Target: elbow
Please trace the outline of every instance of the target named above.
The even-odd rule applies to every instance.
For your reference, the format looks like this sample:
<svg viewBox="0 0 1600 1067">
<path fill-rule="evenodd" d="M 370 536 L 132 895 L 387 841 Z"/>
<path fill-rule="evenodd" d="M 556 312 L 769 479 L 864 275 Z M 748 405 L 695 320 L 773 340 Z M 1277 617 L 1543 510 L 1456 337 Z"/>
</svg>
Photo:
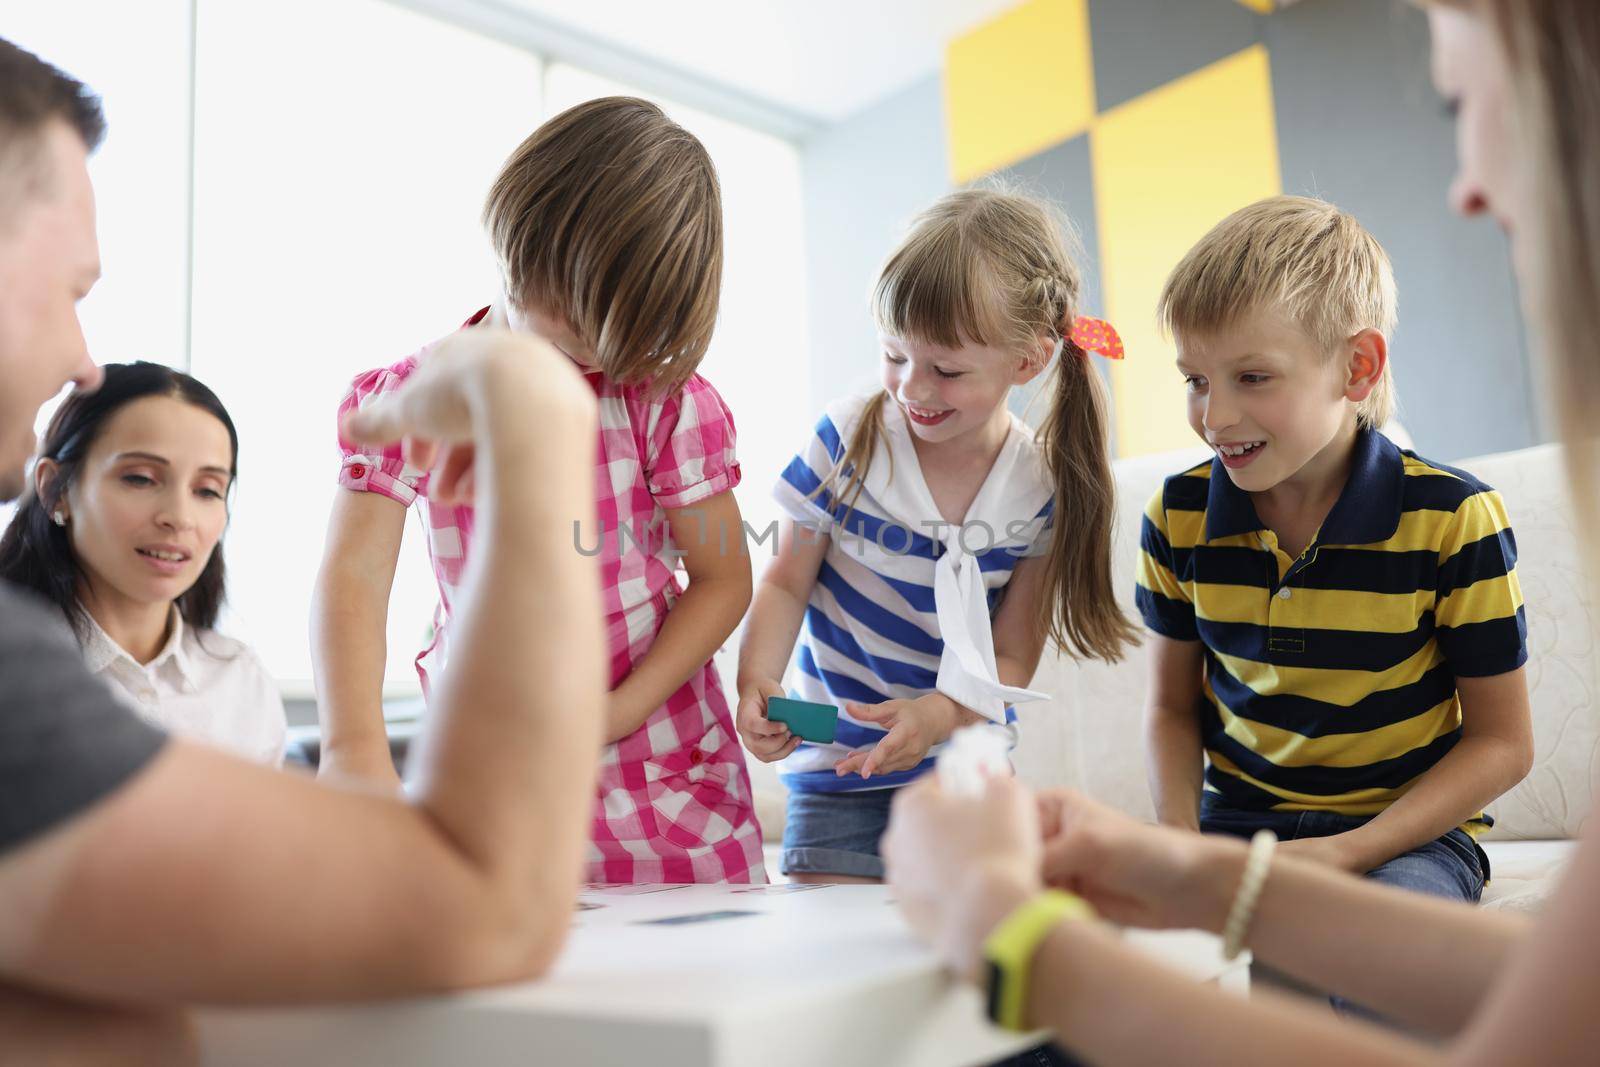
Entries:
<svg viewBox="0 0 1600 1067">
<path fill-rule="evenodd" d="M 721 627 L 722 640 L 726 640 L 738 627 L 748 611 L 753 598 L 754 585 L 749 568 L 745 567 L 742 571 L 736 571 L 720 576 L 715 580 L 718 593 L 719 610 L 717 614 Z M 694 580 L 691 576 L 691 589 Z"/>
<path fill-rule="evenodd" d="M 1480 735 L 1475 743 L 1473 756 L 1485 781 L 1494 783 L 1496 796 L 1504 795 L 1524 780 L 1533 769 L 1535 758 L 1534 741 L 1530 730 L 1514 735 Z"/>
<path fill-rule="evenodd" d="M 561 954 L 571 923 L 573 893 L 568 892 L 558 901 L 552 895 L 535 892 L 524 895 L 520 901 L 485 904 L 465 916 L 466 927 L 434 941 L 441 954 L 435 961 L 437 966 L 435 986 L 441 992 L 454 992 L 479 987 L 535 980 L 547 974 Z"/>
<path fill-rule="evenodd" d="M 1510 781 L 1507 786 L 1507 790 L 1514 787 L 1525 779 L 1532 771 L 1535 760 L 1534 739 L 1529 731 L 1509 744 Z"/>
<path fill-rule="evenodd" d="M 1153 737 L 1164 735 L 1170 728 L 1176 726 L 1190 727 L 1199 720 L 1194 711 L 1178 706 L 1166 701 L 1149 700 L 1145 709 L 1145 725 L 1147 733 Z"/>
<path fill-rule="evenodd" d="M 564 908 L 527 916 L 510 929 L 498 929 L 488 941 L 483 943 L 469 986 L 488 985 L 536 980 L 548 973 L 559 957 L 571 925 L 571 904 Z"/>
<path fill-rule="evenodd" d="M 117 1062 L 132 1065 L 147 1065 L 165 1067 L 182 1067 L 201 1063 L 201 1050 L 196 1025 L 186 1013 L 167 1012 L 146 1015 L 130 1014 L 121 1018 L 105 1029 L 105 1047 L 117 1049 Z"/>
<path fill-rule="evenodd" d="M 736 615 L 738 619 L 742 619 L 753 599 L 754 583 L 751 569 L 747 566 L 735 574 L 729 586 L 730 609 L 736 605 L 737 609 Z"/>
</svg>

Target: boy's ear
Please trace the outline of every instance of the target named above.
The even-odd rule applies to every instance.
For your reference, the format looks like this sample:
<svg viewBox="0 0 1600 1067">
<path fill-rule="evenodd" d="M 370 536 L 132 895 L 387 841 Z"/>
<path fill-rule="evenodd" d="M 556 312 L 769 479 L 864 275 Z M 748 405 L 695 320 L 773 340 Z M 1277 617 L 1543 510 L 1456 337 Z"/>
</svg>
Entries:
<svg viewBox="0 0 1600 1067">
<path fill-rule="evenodd" d="M 1347 399 L 1357 402 L 1365 400 L 1379 383 L 1387 364 L 1387 340 L 1381 331 L 1369 328 L 1359 332 L 1347 343 L 1348 355 L 1345 394 Z"/>
</svg>

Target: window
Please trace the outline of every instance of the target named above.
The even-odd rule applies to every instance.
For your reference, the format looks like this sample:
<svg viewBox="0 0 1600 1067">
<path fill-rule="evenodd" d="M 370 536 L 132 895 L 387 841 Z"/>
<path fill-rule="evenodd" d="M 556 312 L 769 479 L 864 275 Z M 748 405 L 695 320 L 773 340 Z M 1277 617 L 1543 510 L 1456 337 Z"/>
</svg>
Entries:
<svg viewBox="0 0 1600 1067">
<path fill-rule="evenodd" d="M 506 156 L 543 118 L 583 99 L 631 90 L 384 0 L 280 0 L 269 9 L 225 0 L 64 0 L 50 4 L 15 5 L 1 33 L 72 73 L 105 97 L 110 135 L 93 163 L 105 278 L 81 308 L 92 353 L 102 362 L 147 358 L 186 367 L 219 394 L 241 433 L 240 473 L 226 542 L 230 606 L 222 627 L 254 645 L 289 696 L 310 695 L 309 609 L 336 483 L 335 410 L 353 375 L 393 362 L 450 331 L 498 294 L 499 280 L 479 219 L 484 194 Z M 720 171 L 725 211 L 726 256 L 720 322 L 703 370 L 735 412 L 745 481 L 737 492 L 747 523 L 762 532 L 779 516 L 768 490 L 813 420 L 804 332 L 801 168 L 797 147 L 787 141 L 666 101 L 658 102 L 705 143 Z M 394 696 L 417 691 L 412 659 L 423 643 L 437 597 L 418 514 L 411 513 L 390 603 L 386 689 Z"/>
<path fill-rule="evenodd" d="M 478 220 L 484 195 L 503 158 L 539 122 L 540 61 L 527 53 L 378 0 L 279 0 L 270 10 L 221 0 L 201 0 L 197 27 L 195 209 L 192 372 L 215 389 L 234 415 L 241 435 L 240 477 L 228 540 L 232 615 L 226 625 L 254 645 L 289 694 L 308 691 L 311 677 L 307 619 L 337 472 L 334 414 L 352 375 L 399 360 L 454 328 L 498 293 L 498 275 Z M 411 514 L 389 609 L 387 688 L 415 693 L 414 655 L 422 647 L 436 595 L 417 513 Z"/>
<path fill-rule="evenodd" d="M 115 0 L 79 0 L 70 4 L 10 4 L 0 35 L 65 71 L 102 96 L 108 127 L 106 140 L 89 165 L 96 192 L 103 278 L 79 307 L 89 348 L 99 362 L 145 359 L 182 367 L 186 357 L 185 293 L 188 264 L 189 178 L 189 0 L 153 0 L 135 5 Z"/>
<path fill-rule="evenodd" d="M 9 5 L 0 35 L 44 59 L 102 95 L 108 127 L 107 138 L 89 165 L 97 197 L 97 222 L 103 277 L 79 308 L 90 352 L 99 363 L 143 359 L 183 366 L 187 331 L 185 300 L 188 259 L 188 112 L 189 0 L 156 0 L 135 6 L 115 0 L 80 0 L 71 4 Z M 42 409 L 36 428 L 41 436 L 57 404 Z M 0 524 L 8 523 L 14 508 L 0 504 Z M 81 32 L 84 25 L 95 25 L 96 34 Z M 137 50 L 125 46 L 134 39 L 142 42 Z"/>
</svg>

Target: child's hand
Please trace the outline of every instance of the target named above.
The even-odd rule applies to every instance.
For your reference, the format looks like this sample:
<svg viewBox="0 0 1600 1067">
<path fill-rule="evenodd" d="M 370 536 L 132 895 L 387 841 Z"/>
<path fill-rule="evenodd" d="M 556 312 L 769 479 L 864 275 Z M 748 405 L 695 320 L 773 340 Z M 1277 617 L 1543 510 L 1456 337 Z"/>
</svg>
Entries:
<svg viewBox="0 0 1600 1067">
<path fill-rule="evenodd" d="M 958 723 L 959 706 L 943 694 L 931 693 L 913 700 L 892 700 L 874 705 L 846 702 L 846 710 L 855 719 L 888 727 L 889 731 L 871 750 L 853 753 L 834 765 L 837 775 L 857 773 L 867 780 L 875 773 L 889 773 L 912 768 L 923 760 L 932 746 L 949 738 Z"/>
<path fill-rule="evenodd" d="M 1046 884 L 1082 895 L 1103 916 L 1122 925 L 1157 929 L 1186 928 L 1221 931 L 1237 885 L 1237 876 L 1219 882 L 1212 875 L 1236 861 L 1242 870 L 1244 845 L 1233 838 L 1147 824 L 1071 790 L 1053 789 L 1037 793 L 1038 825 L 1043 837 L 1042 873 Z"/>
<path fill-rule="evenodd" d="M 798 747 L 802 740 L 798 735 L 793 735 L 785 724 L 769 721 L 766 717 L 766 702 L 768 697 L 782 697 L 786 694 L 780 684 L 770 680 L 759 680 L 741 693 L 736 714 L 736 727 L 747 750 L 762 762 L 776 762 L 788 756 Z"/>
</svg>

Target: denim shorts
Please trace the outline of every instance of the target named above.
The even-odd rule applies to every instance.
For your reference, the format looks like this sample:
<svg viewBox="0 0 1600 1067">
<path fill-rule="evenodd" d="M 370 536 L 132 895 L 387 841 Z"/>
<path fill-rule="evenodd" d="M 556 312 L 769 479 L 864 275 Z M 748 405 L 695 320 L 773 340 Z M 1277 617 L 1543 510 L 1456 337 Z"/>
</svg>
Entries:
<svg viewBox="0 0 1600 1067">
<path fill-rule="evenodd" d="M 884 867 L 878 844 L 886 828 L 895 787 L 835 793 L 789 792 L 780 869 L 785 874 L 830 874 L 883 879 Z"/>
</svg>

